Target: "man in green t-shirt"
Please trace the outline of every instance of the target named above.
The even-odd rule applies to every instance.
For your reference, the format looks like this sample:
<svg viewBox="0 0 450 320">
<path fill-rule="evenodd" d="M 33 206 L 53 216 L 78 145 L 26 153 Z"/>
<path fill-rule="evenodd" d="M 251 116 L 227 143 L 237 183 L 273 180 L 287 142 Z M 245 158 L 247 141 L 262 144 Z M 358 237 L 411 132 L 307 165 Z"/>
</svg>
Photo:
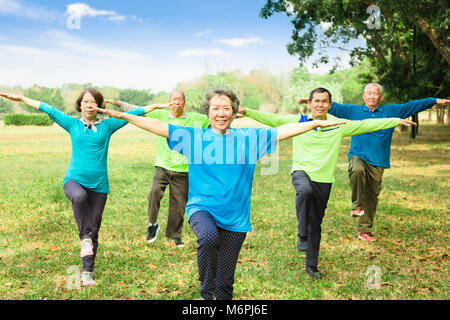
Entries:
<svg viewBox="0 0 450 320">
<path fill-rule="evenodd" d="M 383 119 L 370 119 L 359 121 L 351 121 L 347 120 L 345 124 L 330 128 L 315 129 L 293 138 L 292 175 L 292 182 L 296 191 L 296 209 L 298 224 L 297 250 L 306 252 L 306 272 L 313 278 L 322 278 L 322 273 L 317 269 L 321 235 L 321 224 L 324 216 L 332 185 L 335 180 L 334 176 L 342 138 L 394 127 L 400 124 L 410 125 L 412 121 L 396 118 L 385 118 Z M 272 127 L 280 126 L 287 123 L 304 122 L 315 120 L 340 120 L 328 114 L 332 101 L 330 92 L 323 88 L 317 88 L 311 92 L 308 103 L 311 110 L 311 115 L 296 115 L 280 116 L 270 113 L 262 112 L 246 108 L 240 108 L 238 117 L 245 116 Z"/>
<path fill-rule="evenodd" d="M 153 243 L 157 238 L 157 234 L 160 228 L 157 221 L 161 201 L 168 184 L 170 186 L 169 193 L 169 209 L 165 236 L 174 240 L 176 247 L 183 247 L 184 243 L 181 239 L 182 230 L 184 219 L 185 208 L 188 198 L 188 163 L 186 157 L 177 152 L 169 149 L 166 138 L 158 136 L 155 160 L 155 170 L 151 188 L 148 197 L 148 215 L 149 223 L 147 231 L 147 243 Z M 179 91 L 175 91 L 170 96 L 169 103 L 171 103 L 170 110 L 161 109 L 152 111 L 148 113 L 148 117 L 160 120 L 174 125 L 207 128 L 210 124 L 208 116 L 193 112 L 185 112 L 185 96 L 183 92 Z M 118 106 L 123 110 L 126 110 L 137 107 L 120 101 L 108 101 Z"/>
</svg>

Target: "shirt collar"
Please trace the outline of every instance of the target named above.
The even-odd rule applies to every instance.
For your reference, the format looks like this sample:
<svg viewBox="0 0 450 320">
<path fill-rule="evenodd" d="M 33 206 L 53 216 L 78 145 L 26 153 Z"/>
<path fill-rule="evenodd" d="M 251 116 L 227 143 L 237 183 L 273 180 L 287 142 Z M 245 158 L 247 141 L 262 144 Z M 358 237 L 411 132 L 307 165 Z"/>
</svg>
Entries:
<svg viewBox="0 0 450 320">
<path fill-rule="evenodd" d="M 85 128 L 84 128 L 86 133 L 87 129 L 90 129 L 96 133 L 97 131 L 96 125 L 100 124 L 102 120 L 97 119 L 93 122 L 88 123 L 83 117 L 79 120 L 84 124 Z"/>
<path fill-rule="evenodd" d="M 183 110 L 183 114 L 179 117 L 177 118 L 186 118 L 186 114 L 185 110 Z M 169 118 L 175 118 L 175 117 L 172 112 L 173 111 L 169 111 Z"/>
<path fill-rule="evenodd" d="M 371 109 L 366 105 L 364 103 L 363 107 L 363 111 L 368 112 L 378 112 L 380 108 L 380 106 L 378 106 L 375 110 L 371 111 L 373 110 Z"/>
</svg>

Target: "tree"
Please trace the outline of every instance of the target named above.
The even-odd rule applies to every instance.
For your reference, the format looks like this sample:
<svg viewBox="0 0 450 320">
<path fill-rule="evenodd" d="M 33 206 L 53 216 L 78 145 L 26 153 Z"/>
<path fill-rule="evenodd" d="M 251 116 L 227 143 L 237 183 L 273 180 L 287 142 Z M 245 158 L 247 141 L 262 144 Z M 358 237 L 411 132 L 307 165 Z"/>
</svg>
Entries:
<svg viewBox="0 0 450 320">
<path fill-rule="evenodd" d="M 5 114 L 14 112 L 13 111 L 13 104 L 12 102 L 5 99 L 0 99 L 0 114 Z"/>
<path fill-rule="evenodd" d="M 32 87 L 25 90 L 23 95 L 29 98 L 44 102 L 60 109 L 64 109 L 64 100 L 61 94 L 61 90 L 57 88 L 49 88 L 36 85 Z M 39 111 L 24 104 L 20 102 L 20 106 L 24 109 L 32 113 L 37 113 Z"/>
<path fill-rule="evenodd" d="M 125 89 L 120 91 L 119 96 L 119 100 L 129 103 L 134 105 L 143 106 L 147 105 L 151 100 L 153 96 L 150 92 L 146 90 Z"/>
<path fill-rule="evenodd" d="M 274 14 L 281 12 L 293 17 L 292 22 L 294 28 L 291 43 L 286 46 L 290 55 L 297 55 L 302 63 L 315 52 L 320 58 L 315 62 L 329 62 L 328 48 L 335 48 L 350 51 L 352 65 L 357 65 L 367 57 L 374 72 L 367 75 L 366 81 L 376 80 L 384 86 L 387 93 L 386 102 L 390 100 L 398 102 L 428 96 L 437 96 L 446 97 L 450 95 L 450 66 L 449 33 L 450 17 L 449 2 L 445 0 L 418 0 L 414 1 L 402 0 L 393 1 L 387 0 L 370 1 L 366 0 L 330 0 L 321 2 L 306 0 L 267 0 L 260 13 L 261 18 L 267 18 Z M 366 47 L 357 47 L 351 50 L 340 47 L 339 42 L 344 44 L 359 37 L 364 37 Z M 412 67 L 414 54 L 417 58 L 414 73 Z M 326 24 L 327 28 L 319 28 L 321 24 Z M 335 61 L 335 70 L 338 66 L 339 61 Z M 414 35 L 414 26 L 416 26 L 416 35 Z"/>
</svg>

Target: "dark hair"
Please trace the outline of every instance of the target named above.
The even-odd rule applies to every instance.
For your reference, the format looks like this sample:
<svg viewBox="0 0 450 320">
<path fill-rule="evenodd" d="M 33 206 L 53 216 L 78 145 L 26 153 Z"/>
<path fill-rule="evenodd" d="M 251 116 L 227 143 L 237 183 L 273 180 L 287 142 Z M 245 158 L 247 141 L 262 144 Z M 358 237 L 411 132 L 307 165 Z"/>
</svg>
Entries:
<svg viewBox="0 0 450 320">
<path fill-rule="evenodd" d="M 233 111 L 233 115 L 237 114 L 237 113 L 239 109 L 240 102 L 238 98 L 235 93 L 230 90 L 224 89 L 214 89 L 207 92 L 202 102 L 202 106 L 204 111 L 208 116 L 209 114 L 210 102 L 212 98 L 212 97 L 217 96 L 225 95 L 226 96 L 231 100 L 232 109 Z"/>
<path fill-rule="evenodd" d="M 93 96 L 96 102 L 98 107 L 104 109 L 105 107 L 103 95 L 96 89 L 94 88 L 87 88 L 80 94 L 75 103 L 75 107 L 78 112 L 81 112 L 81 102 L 85 94 L 88 92 Z"/>
<path fill-rule="evenodd" d="M 316 93 L 324 93 L 324 92 L 328 93 L 329 99 L 330 104 L 332 100 L 332 96 L 329 90 L 328 90 L 324 88 L 320 87 L 318 88 L 317 88 L 311 91 L 309 98 L 310 103 L 311 102 L 313 98 L 313 95 Z"/>
</svg>

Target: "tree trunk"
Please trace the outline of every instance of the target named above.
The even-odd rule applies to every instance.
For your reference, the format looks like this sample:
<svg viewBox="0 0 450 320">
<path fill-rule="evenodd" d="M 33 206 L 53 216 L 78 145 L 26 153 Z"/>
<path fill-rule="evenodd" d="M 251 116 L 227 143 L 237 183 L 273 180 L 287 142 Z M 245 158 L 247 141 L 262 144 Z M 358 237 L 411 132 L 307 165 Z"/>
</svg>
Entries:
<svg viewBox="0 0 450 320">
<path fill-rule="evenodd" d="M 450 125 L 450 105 L 448 106 L 447 107 L 447 125 Z"/>
<path fill-rule="evenodd" d="M 434 107 L 433 107 L 429 109 L 428 117 L 428 121 L 431 122 L 432 120 L 433 115 L 433 111 Z"/>
</svg>

